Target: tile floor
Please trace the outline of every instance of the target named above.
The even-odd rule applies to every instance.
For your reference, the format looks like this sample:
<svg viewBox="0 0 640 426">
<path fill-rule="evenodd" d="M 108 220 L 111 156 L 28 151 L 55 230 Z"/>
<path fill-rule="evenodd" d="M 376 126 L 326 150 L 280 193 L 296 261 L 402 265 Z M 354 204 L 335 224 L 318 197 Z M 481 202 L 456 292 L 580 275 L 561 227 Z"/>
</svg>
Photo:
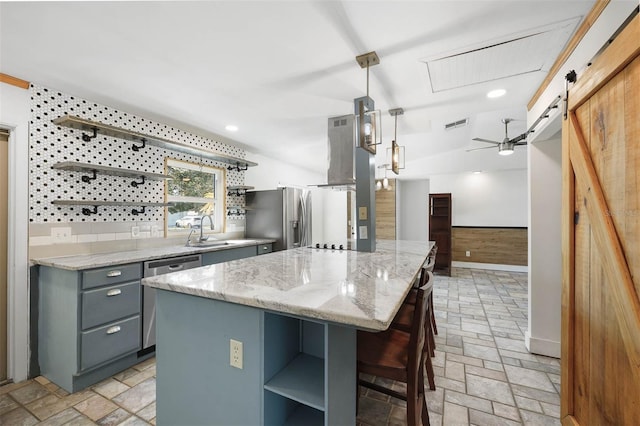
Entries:
<svg viewBox="0 0 640 426">
<path fill-rule="evenodd" d="M 437 347 L 434 362 L 437 390 L 426 392 L 432 425 L 544 425 L 559 424 L 559 397 L 560 367 L 557 359 L 529 354 L 524 347 L 524 333 L 527 328 L 527 274 L 455 268 L 451 277 L 436 275 L 434 287 L 434 300 L 439 334 L 436 338 Z M 149 359 L 88 389 L 70 395 L 43 377 L 0 387 L 0 425 L 142 425 L 155 424 L 155 359 Z M 358 425 L 405 425 L 405 403 L 370 390 L 362 390 Z"/>
</svg>

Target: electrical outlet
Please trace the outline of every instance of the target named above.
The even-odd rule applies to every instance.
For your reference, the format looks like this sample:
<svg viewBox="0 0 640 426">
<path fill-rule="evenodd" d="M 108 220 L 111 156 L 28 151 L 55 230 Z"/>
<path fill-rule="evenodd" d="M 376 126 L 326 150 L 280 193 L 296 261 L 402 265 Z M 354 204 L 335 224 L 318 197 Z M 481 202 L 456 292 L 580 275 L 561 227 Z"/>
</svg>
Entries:
<svg viewBox="0 0 640 426">
<path fill-rule="evenodd" d="M 470 251 L 466 251 L 465 255 L 467 256 L 465 257 L 470 257 L 471 253 Z"/>
<path fill-rule="evenodd" d="M 69 227 L 57 227 L 55 228 L 51 228 L 51 239 L 54 244 L 65 243 L 72 243 L 72 229 Z"/>
<path fill-rule="evenodd" d="M 140 235 L 140 227 L 138 226 L 132 226 L 131 229 L 131 237 L 134 238 L 138 238 Z"/>
<path fill-rule="evenodd" d="M 235 339 L 230 339 L 230 365 L 239 369 L 243 369 L 243 343 L 239 341 L 233 340 Z"/>
</svg>

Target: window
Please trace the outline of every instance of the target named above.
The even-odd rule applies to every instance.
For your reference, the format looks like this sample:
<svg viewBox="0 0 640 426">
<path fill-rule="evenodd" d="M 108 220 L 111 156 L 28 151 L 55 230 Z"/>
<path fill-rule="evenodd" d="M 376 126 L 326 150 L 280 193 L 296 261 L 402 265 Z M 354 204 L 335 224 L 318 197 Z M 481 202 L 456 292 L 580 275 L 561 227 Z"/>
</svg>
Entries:
<svg viewBox="0 0 640 426">
<path fill-rule="evenodd" d="M 224 232 L 225 208 L 225 173 L 224 169 L 172 159 L 166 159 L 166 174 L 173 179 L 166 181 L 167 202 L 172 203 L 168 208 L 168 213 L 166 219 L 167 234 L 184 232 L 192 228 L 199 229 L 203 226 L 203 231 L 219 233 Z M 211 226 L 208 219 L 211 218 Z"/>
</svg>

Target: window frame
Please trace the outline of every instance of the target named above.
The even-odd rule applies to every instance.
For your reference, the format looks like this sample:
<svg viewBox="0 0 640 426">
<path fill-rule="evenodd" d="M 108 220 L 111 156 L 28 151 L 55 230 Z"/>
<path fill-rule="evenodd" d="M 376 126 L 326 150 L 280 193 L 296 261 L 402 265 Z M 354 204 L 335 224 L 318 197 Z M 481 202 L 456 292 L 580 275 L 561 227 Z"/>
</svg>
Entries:
<svg viewBox="0 0 640 426">
<path fill-rule="evenodd" d="M 216 175 L 213 199 L 202 197 L 173 196 L 169 194 L 169 188 L 170 180 L 165 181 L 165 202 L 169 203 L 174 202 L 178 202 L 213 203 L 213 210 L 214 228 L 212 231 L 208 226 L 201 231 L 205 234 L 218 234 L 226 232 L 226 169 L 213 165 L 193 162 L 170 157 L 166 157 L 164 167 L 166 176 L 169 176 L 169 167 L 174 167 L 199 171 L 210 172 Z M 169 237 L 174 236 L 180 236 L 192 231 L 193 228 L 169 228 L 169 207 L 165 207 L 164 218 L 165 236 Z"/>
</svg>

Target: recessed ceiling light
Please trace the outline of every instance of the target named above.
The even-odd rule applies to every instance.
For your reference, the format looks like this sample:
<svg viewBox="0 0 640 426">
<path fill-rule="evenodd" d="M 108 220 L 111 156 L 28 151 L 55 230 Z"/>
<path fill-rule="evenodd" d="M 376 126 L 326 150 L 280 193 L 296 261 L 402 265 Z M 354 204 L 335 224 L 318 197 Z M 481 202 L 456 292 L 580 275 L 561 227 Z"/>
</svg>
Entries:
<svg viewBox="0 0 640 426">
<path fill-rule="evenodd" d="M 497 90 L 493 90 L 487 93 L 487 97 L 490 98 L 497 98 L 502 96 L 506 94 L 506 90 L 504 89 L 495 89 Z"/>
<path fill-rule="evenodd" d="M 238 131 L 238 127 L 235 125 L 230 124 L 226 126 L 225 125 L 225 130 L 233 132 Z"/>
<path fill-rule="evenodd" d="M 481 171 L 474 171 L 471 173 L 476 174 L 480 174 L 483 172 Z"/>
</svg>

